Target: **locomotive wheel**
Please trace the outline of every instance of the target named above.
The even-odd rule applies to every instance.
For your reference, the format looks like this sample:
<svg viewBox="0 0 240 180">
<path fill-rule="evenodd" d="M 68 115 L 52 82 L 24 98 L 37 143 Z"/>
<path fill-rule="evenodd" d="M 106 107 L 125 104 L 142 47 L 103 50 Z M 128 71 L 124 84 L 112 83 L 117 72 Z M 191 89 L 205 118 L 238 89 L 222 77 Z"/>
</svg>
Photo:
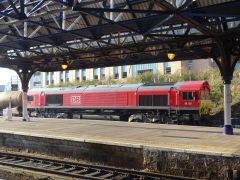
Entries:
<svg viewBox="0 0 240 180">
<path fill-rule="evenodd" d="M 82 119 L 83 117 L 82 113 L 81 115 L 80 113 L 79 118 Z"/>
<path fill-rule="evenodd" d="M 120 115 L 119 119 L 121 120 L 119 121 L 128 121 L 129 115 Z"/>
<path fill-rule="evenodd" d="M 68 113 L 67 117 L 68 119 L 72 119 L 73 118 L 73 114 L 72 113 Z"/>
</svg>

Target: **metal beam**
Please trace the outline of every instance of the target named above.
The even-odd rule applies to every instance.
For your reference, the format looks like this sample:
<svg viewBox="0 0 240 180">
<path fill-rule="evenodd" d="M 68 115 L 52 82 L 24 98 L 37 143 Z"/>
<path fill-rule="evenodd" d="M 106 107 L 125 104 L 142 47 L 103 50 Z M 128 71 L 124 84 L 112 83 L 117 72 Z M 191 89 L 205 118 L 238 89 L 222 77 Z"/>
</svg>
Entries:
<svg viewBox="0 0 240 180">
<path fill-rule="evenodd" d="M 148 10 L 132 9 L 120 9 L 116 8 L 112 9 L 106 8 L 85 8 L 77 6 L 74 6 L 73 9 L 73 11 L 81 11 L 94 13 L 98 12 L 98 13 L 102 12 L 106 12 L 121 13 L 134 13 L 147 14 L 145 13 L 154 14 L 163 15 L 167 15 L 171 12 L 162 11 L 158 10 Z"/>
</svg>

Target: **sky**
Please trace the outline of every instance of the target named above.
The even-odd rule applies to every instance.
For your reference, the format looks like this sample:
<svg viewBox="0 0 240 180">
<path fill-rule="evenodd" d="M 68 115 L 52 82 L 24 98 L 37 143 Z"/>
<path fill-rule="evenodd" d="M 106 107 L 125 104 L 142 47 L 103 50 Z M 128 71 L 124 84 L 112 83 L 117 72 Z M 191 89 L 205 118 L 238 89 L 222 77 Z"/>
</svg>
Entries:
<svg viewBox="0 0 240 180">
<path fill-rule="evenodd" d="M 5 85 L 9 82 L 11 82 L 11 76 L 15 79 L 16 79 L 17 75 L 15 71 L 5 68 L 0 68 L 0 85 Z"/>
</svg>

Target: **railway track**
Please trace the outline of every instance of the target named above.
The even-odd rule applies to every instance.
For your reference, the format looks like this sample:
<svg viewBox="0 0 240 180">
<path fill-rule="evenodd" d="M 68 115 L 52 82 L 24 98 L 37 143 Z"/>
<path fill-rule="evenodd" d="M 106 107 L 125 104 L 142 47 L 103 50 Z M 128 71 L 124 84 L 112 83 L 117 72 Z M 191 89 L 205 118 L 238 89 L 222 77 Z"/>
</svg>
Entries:
<svg viewBox="0 0 240 180">
<path fill-rule="evenodd" d="M 139 179 L 156 180 L 154 179 L 163 180 L 189 180 L 192 178 L 187 178 L 183 177 L 166 175 L 154 173 L 145 172 L 132 170 L 127 170 L 123 169 L 106 167 L 93 165 L 74 163 L 56 160 L 53 160 L 28 156 L 19 155 L 4 153 L 0 153 L 0 165 L 15 168 L 19 168 L 33 171 L 38 172 L 42 172 L 48 174 L 64 176 L 64 177 L 94 180 L 111 179 L 121 180 L 130 179 Z"/>
</svg>

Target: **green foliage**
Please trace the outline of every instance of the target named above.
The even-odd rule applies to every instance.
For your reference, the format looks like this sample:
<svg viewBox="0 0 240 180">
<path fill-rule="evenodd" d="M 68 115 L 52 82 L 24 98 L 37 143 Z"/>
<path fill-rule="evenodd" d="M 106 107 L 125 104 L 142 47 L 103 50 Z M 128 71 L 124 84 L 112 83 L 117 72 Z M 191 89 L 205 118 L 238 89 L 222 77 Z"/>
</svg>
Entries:
<svg viewBox="0 0 240 180">
<path fill-rule="evenodd" d="M 84 81 L 79 82 L 81 81 L 77 81 L 62 83 L 54 85 L 50 85 L 48 86 L 49 88 L 56 87 L 64 87 L 79 86 L 83 86 L 96 85 L 100 85 L 115 84 L 119 82 L 116 80 L 114 80 L 110 78 L 110 80 L 90 80 L 92 81 L 88 80 Z"/>
<path fill-rule="evenodd" d="M 194 80 L 204 80 L 208 81 L 211 87 L 211 93 L 210 97 L 214 104 L 212 112 L 214 114 L 222 110 L 223 110 L 223 84 L 219 70 L 215 69 L 211 70 L 207 70 L 199 72 L 194 72 L 190 70 L 187 69 L 180 71 L 170 75 L 162 75 L 158 73 L 146 72 L 142 74 L 140 74 L 135 77 L 130 77 L 125 80 L 126 81 L 115 80 L 111 77 L 110 80 L 99 80 L 85 81 L 79 82 L 79 81 L 64 83 L 56 85 L 51 85 L 48 87 L 55 87 L 74 86 L 78 86 L 99 85 L 115 84 L 126 83 L 130 84 L 139 83 L 153 83 L 170 82 L 174 82 Z M 232 103 L 234 104 L 240 101 L 240 70 L 235 70 L 232 82 L 232 88 L 231 86 L 233 101 Z"/>
</svg>

